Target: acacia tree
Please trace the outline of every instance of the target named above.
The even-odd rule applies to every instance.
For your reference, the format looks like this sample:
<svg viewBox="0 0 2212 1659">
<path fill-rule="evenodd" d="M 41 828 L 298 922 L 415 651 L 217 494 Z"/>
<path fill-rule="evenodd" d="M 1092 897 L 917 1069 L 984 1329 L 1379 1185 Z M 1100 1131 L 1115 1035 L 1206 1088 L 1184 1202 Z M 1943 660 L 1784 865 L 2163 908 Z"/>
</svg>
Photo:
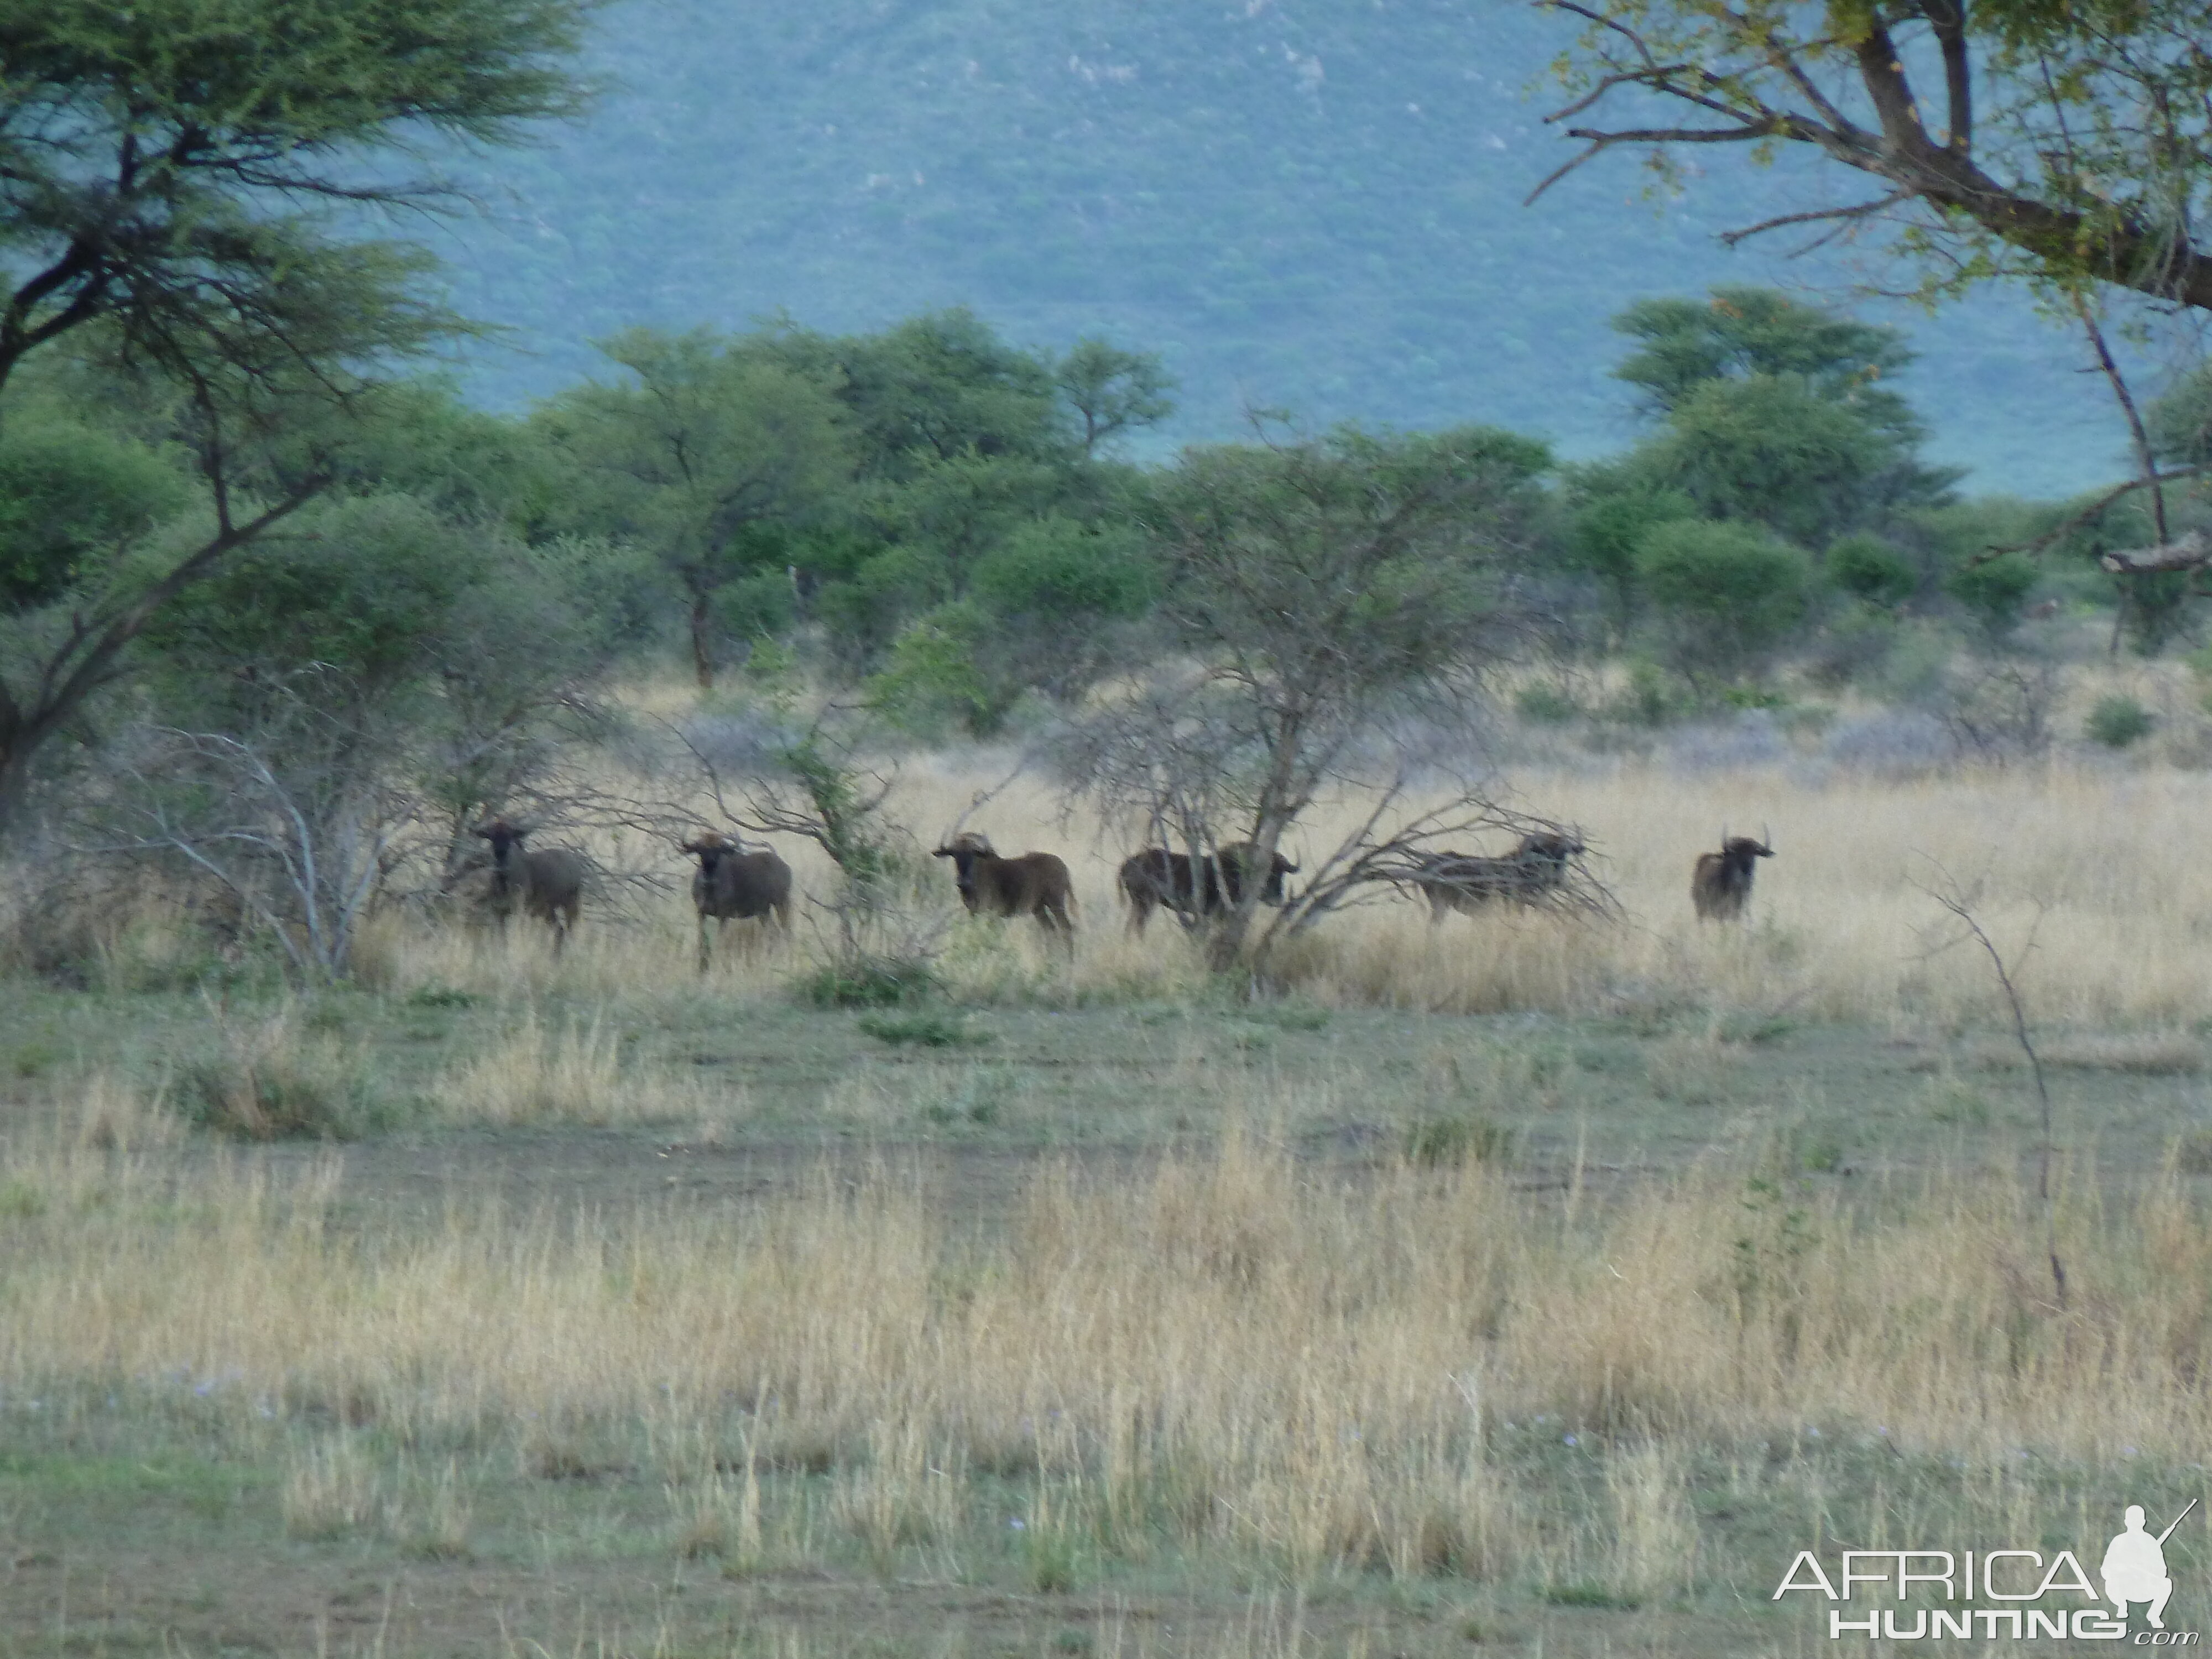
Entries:
<svg viewBox="0 0 2212 1659">
<path fill-rule="evenodd" d="M 334 210 L 452 210 L 462 198 L 437 177 L 404 176 L 388 164 L 431 132 L 483 144 L 514 142 L 527 122 L 579 111 L 585 93 L 568 69 L 590 0 L 146 0 L 122 9 L 97 0 L 6 0 L 0 14 L 0 394 L 34 355 L 72 342 L 123 370 L 175 389 L 176 428 L 203 483 L 207 523 L 149 567 L 114 537 L 73 570 L 29 572 L 35 602 L 63 614 L 10 629 L 7 661 L 0 664 L 0 825 L 21 810 L 33 757 L 120 669 L 122 655 L 167 602 L 328 487 L 337 474 L 331 441 L 265 447 L 258 441 L 301 421 L 302 400 L 344 402 L 379 366 L 465 326 L 421 291 L 432 261 L 421 249 L 342 229 Z"/>
<path fill-rule="evenodd" d="M 1080 422 L 1082 453 L 1088 459 L 1097 454 L 1100 447 L 1136 428 L 1156 425 L 1173 413 L 1175 406 L 1168 395 L 1178 384 L 1164 369 L 1157 355 L 1122 349 L 1097 337 L 1085 337 L 1076 343 L 1054 368 L 1054 383 L 1074 419 Z"/>
<path fill-rule="evenodd" d="M 1540 443 L 1486 428 L 1380 436 L 1345 427 L 1320 438 L 1194 448 L 1160 485 L 1153 510 L 1165 585 L 1158 612 L 1176 655 L 1195 667 L 1097 715 L 1087 745 L 1100 791 L 1202 852 L 1234 841 L 1253 843 L 1255 867 L 1266 869 L 1301 816 L 1333 792 L 1374 790 L 1367 818 L 1332 852 L 1310 854 L 1300 896 L 1254 941 L 1261 884 L 1251 882 L 1208 944 L 1218 966 L 1263 959 L 1271 945 L 1352 894 L 1369 874 L 1440 836 L 1491 824 L 1495 816 L 1472 786 L 1455 790 L 1442 811 L 1401 811 L 1417 781 L 1416 727 L 1462 720 L 1468 699 L 1509 641 L 1517 616 L 1516 572 L 1547 451 Z"/>
<path fill-rule="evenodd" d="M 753 342 L 720 342 L 702 330 L 678 337 L 637 327 L 600 343 L 600 349 L 634 377 L 626 385 L 586 385 L 557 397 L 539 411 L 535 422 L 556 452 L 574 463 L 588 483 L 581 495 L 583 523 L 638 543 L 660 561 L 683 593 L 697 684 L 712 690 L 718 665 L 717 606 L 738 584 L 764 582 L 780 592 L 787 580 L 781 533 L 819 514 L 853 472 L 841 409 L 826 385 L 753 349 Z"/>
</svg>

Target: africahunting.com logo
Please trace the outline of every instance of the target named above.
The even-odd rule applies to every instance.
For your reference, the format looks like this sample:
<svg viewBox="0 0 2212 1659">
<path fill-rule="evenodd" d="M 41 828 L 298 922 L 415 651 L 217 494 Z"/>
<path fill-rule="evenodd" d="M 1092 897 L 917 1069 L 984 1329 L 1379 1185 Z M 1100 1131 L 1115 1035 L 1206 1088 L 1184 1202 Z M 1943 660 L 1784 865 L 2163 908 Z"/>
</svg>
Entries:
<svg viewBox="0 0 2212 1659">
<path fill-rule="evenodd" d="M 2164 1616 L 2174 1589 L 2164 1559 L 2164 1544 L 2196 1504 L 2193 1498 L 2162 1532 L 2149 1534 L 2142 1505 L 2129 1505 L 2100 1563 L 2100 1593 L 2072 1550 L 2060 1550 L 2046 1562 L 2043 1552 L 2018 1548 L 1959 1552 L 1929 1549 L 1844 1551 L 1832 1577 L 1812 1550 L 1800 1550 L 1771 1599 L 1803 1592 L 1843 1605 L 1826 1609 L 1831 1638 L 2022 1640 L 2049 1638 L 2124 1642 L 2145 1648 L 2197 1646 L 2199 1632 L 2167 1630 Z M 1923 1602 L 1908 1609 L 1878 1606 L 1884 1599 Z M 2131 1628 L 2130 1607 L 2142 1607 L 2143 1628 Z M 2089 1604 L 2068 1607 L 2067 1596 Z M 1924 1605 L 1931 1596 L 1945 1605 Z"/>
</svg>

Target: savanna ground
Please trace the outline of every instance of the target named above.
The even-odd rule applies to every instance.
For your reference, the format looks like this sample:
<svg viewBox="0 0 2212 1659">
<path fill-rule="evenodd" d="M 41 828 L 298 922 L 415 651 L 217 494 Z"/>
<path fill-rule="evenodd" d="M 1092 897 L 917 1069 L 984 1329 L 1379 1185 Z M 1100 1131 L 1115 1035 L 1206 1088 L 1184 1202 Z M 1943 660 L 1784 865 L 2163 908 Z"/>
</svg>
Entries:
<svg viewBox="0 0 2212 1659">
<path fill-rule="evenodd" d="M 83 989 L 11 978 L 0 1000 L 0 1654 L 1805 1654 L 1830 1651 L 1823 1602 L 1768 1598 L 1798 1548 L 2068 1547 L 2094 1562 L 2130 1502 L 2163 1522 L 2211 1492 L 2203 1364 L 2212 1340 L 2212 872 L 2197 855 L 2212 776 L 2180 769 L 2039 767 L 1912 782 L 1794 781 L 1786 771 L 1685 777 L 1627 763 L 1518 776 L 1518 804 L 1582 825 L 1628 919 L 1449 918 L 1393 902 L 1325 921 L 1257 998 L 1211 982 L 1171 924 L 1126 939 L 1109 884 L 1121 848 L 1060 823 L 1048 793 L 1017 784 L 974 817 L 1003 848 L 1057 848 L 1077 866 L 1081 939 L 1065 963 L 1023 928 L 942 920 L 942 996 L 896 1010 L 819 1009 L 793 991 L 823 943 L 732 946 L 701 979 L 681 888 L 625 915 L 595 911 L 557 964 L 542 936 L 380 921 L 354 989 L 292 994 L 155 913 L 116 922 Z M 1962 893 L 2016 969 L 2053 1101 L 2052 1202 L 2039 1200 L 2040 1109 L 1989 964 L 1925 890 Z M 1686 868 L 1722 825 L 1773 833 L 1747 925 L 1695 925 Z M 2167 1543 L 2178 1630 L 2212 1621 L 2212 1547 L 2194 1518 Z M 910 775 L 900 813 L 932 834 L 988 778 Z"/>
</svg>

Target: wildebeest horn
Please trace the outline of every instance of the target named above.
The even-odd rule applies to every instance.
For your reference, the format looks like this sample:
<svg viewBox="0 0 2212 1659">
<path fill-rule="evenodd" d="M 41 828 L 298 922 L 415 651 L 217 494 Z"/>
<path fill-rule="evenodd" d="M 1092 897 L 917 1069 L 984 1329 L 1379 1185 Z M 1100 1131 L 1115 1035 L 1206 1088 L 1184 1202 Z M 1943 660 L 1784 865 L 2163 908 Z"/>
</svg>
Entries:
<svg viewBox="0 0 2212 1659">
<path fill-rule="evenodd" d="M 1770 854 L 1772 850 L 1770 826 L 1762 822 L 1762 830 L 1761 844 Z"/>
</svg>

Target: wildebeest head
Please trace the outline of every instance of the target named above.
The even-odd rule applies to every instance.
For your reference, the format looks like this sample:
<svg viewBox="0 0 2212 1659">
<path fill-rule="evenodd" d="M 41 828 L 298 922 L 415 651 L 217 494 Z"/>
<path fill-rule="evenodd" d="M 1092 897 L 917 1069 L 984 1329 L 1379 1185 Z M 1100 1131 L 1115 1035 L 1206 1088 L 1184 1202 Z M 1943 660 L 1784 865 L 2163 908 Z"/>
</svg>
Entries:
<svg viewBox="0 0 2212 1659">
<path fill-rule="evenodd" d="M 1259 866 L 1259 848 L 1253 842 L 1238 842 L 1223 846 L 1217 855 L 1222 870 L 1227 900 L 1231 904 L 1242 903 L 1245 883 Z M 1260 902 L 1279 907 L 1285 902 L 1285 877 L 1298 872 L 1299 866 L 1279 851 L 1270 856 L 1259 896 Z"/>
<path fill-rule="evenodd" d="M 1511 854 L 1502 857 L 1486 857 L 1445 851 L 1417 855 L 1413 881 L 1431 902 L 1432 921 L 1439 921 L 1451 910 L 1474 915 L 1492 900 L 1502 900 L 1530 905 L 1546 903 L 1566 885 L 1571 861 L 1587 849 L 1577 836 L 1558 830 L 1528 834 Z"/>
<path fill-rule="evenodd" d="M 739 847 L 720 833 L 710 830 L 702 832 L 692 840 L 682 844 L 681 850 L 697 858 L 702 872 L 711 880 L 724 858 L 739 851 Z"/>
<path fill-rule="evenodd" d="M 489 842 L 495 867 L 505 869 L 510 863 L 514 852 L 520 847 L 532 829 L 530 825 L 514 823 L 501 817 L 495 817 L 471 827 L 471 834 Z"/>
<path fill-rule="evenodd" d="M 1547 831 L 1526 836 L 1512 857 L 1530 866 L 1545 866 L 1550 874 L 1549 884 L 1557 884 L 1563 879 L 1566 864 L 1586 850 L 1584 844 L 1571 835 Z"/>
<path fill-rule="evenodd" d="M 978 858 L 996 858 L 994 846 L 987 836 L 976 832 L 962 832 L 933 851 L 933 857 L 951 859 L 954 863 L 956 886 L 968 908 L 974 910 L 976 905 L 975 879 L 975 865 Z"/>
<path fill-rule="evenodd" d="M 1774 848 L 1763 840 L 1739 836 L 1723 838 L 1723 854 L 1732 866 L 1747 870 L 1753 868 L 1752 860 L 1774 856 Z"/>
</svg>

